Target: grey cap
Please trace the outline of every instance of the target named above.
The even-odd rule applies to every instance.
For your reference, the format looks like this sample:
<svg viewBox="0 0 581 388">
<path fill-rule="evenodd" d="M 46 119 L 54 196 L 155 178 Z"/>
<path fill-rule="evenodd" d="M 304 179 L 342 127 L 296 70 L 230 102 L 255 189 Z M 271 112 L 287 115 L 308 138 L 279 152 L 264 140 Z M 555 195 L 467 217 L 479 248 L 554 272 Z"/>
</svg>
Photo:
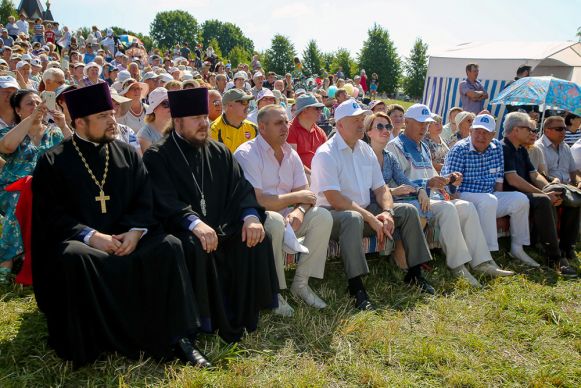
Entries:
<svg viewBox="0 0 581 388">
<path fill-rule="evenodd" d="M 253 99 L 255 98 L 251 95 L 246 94 L 243 90 L 234 88 L 225 92 L 222 98 L 222 102 L 224 105 L 230 102 L 238 101 L 242 100 L 244 101 L 248 101 Z"/>
<path fill-rule="evenodd" d="M 316 98 L 316 97 L 311 94 L 306 94 L 302 95 L 297 98 L 295 103 L 296 109 L 294 116 L 295 117 L 296 117 L 305 109 L 309 107 L 315 107 L 320 108 L 324 107 L 324 104 L 320 103 Z"/>
</svg>

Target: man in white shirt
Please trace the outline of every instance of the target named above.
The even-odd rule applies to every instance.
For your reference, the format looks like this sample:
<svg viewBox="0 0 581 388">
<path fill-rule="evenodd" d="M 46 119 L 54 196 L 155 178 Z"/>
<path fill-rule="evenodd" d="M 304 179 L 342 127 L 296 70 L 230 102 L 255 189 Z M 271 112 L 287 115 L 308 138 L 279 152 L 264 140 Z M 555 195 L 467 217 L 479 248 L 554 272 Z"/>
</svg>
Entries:
<svg viewBox="0 0 581 388">
<path fill-rule="evenodd" d="M 266 231 L 271 237 L 280 289 L 287 289 L 284 271 L 284 261 L 283 240 L 286 244 L 285 230 L 290 226 L 297 237 L 304 237 L 304 246 L 310 251 L 300 255 L 291 289 L 292 294 L 302 299 L 308 304 L 316 308 L 326 308 L 326 303 L 317 296 L 308 285 L 309 277 L 323 278 L 327 249 L 333 221 L 329 211 L 320 207 L 315 207 L 316 195 L 309 189 L 306 176 L 299 156 L 286 141 L 288 134 L 288 119 L 284 108 L 276 105 L 268 105 L 259 110 L 258 117 L 259 136 L 239 146 L 233 155 L 244 171 L 244 176 L 254 187 L 258 203 L 266 209 L 267 218 L 264 225 Z M 293 310 L 279 293 L 279 306 L 274 312 L 284 316 L 292 315 Z"/>
<path fill-rule="evenodd" d="M 394 204 L 389 190 L 385 184 L 378 162 L 371 147 L 362 141 L 364 117 L 372 111 L 363 111 L 354 99 L 350 99 L 339 105 L 335 111 L 337 130 L 336 135 L 319 147 L 313 159 L 311 173 L 312 189 L 317 195 L 317 205 L 330 209 L 333 220 L 332 238 L 338 240 L 341 247 L 341 254 L 349 284 L 349 292 L 355 299 L 355 304 L 358 309 L 369 310 L 373 308 L 363 285 L 361 277 L 369 272 L 361 242 L 363 236 L 376 236 L 379 250 L 383 252 L 387 237 L 392 242 L 394 232 L 397 228 L 403 242 L 407 255 L 409 269 L 404 281 L 418 286 L 423 291 L 431 294 L 435 293 L 434 288 L 422 277 L 420 265 L 432 259 L 421 228 L 418 212 L 414 206 L 409 204 Z M 377 204 L 370 205 L 371 201 L 370 194 L 373 190 Z"/>
<path fill-rule="evenodd" d="M 29 34 L 29 24 L 27 20 L 26 21 L 26 17 L 24 14 L 20 14 L 19 19 L 16 23 L 19 29 L 19 33 L 24 33 L 28 38 Z"/>
</svg>

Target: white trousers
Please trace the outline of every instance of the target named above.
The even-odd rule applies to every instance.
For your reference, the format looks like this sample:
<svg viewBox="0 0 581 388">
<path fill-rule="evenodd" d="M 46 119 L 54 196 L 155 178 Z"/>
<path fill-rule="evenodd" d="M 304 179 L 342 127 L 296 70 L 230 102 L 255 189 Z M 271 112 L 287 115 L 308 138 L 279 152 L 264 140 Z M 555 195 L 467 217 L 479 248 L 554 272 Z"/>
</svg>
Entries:
<svg viewBox="0 0 581 388">
<path fill-rule="evenodd" d="M 469 263 L 473 268 L 486 261 L 492 260 L 490 252 L 484 236 L 476 209 L 472 203 L 462 200 L 443 201 L 437 200 L 431 200 L 430 202 L 433 215 L 440 231 L 439 236 L 439 241 L 443 250 L 446 255 L 446 262 L 449 268 L 455 268 L 461 265 Z"/>
<path fill-rule="evenodd" d="M 461 193 L 461 198 L 473 203 L 478 213 L 481 225 L 483 231 L 490 251 L 499 251 L 496 218 L 510 216 L 510 225 L 511 243 L 519 245 L 530 245 L 529 218 L 529 200 L 523 193 L 514 191 L 512 192 L 476 193 Z"/>
<path fill-rule="evenodd" d="M 327 209 L 317 207 L 313 207 L 305 214 L 303 222 L 296 234 L 297 238 L 304 237 L 302 244 L 309 249 L 309 254 L 301 254 L 297 266 L 295 276 L 300 276 L 313 277 L 322 279 L 324 275 L 324 270 L 327 258 L 327 252 L 333 221 L 331 214 Z M 285 227 L 285 221 L 283 217 L 280 213 L 271 211 L 266 212 L 267 217 L 264 226 L 272 241 L 276 272 L 278 277 L 280 289 L 287 289 L 284 268 L 286 254 L 283 250 L 283 239 Z"/>
</svg>

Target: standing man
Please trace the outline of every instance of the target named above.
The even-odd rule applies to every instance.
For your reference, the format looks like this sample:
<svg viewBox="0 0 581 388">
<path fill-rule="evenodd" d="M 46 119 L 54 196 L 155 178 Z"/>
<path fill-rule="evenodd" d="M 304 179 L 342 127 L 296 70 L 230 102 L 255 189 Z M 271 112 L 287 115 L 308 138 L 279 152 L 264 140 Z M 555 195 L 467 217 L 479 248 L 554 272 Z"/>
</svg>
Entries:
<svg viewBox="0 0 581 388">
<path fill-rule="evenodd" d="M 269 105 L 260 109 L 258 115 L 259 137 L 241 145 L 233 155 L 243 168 L 245 178 L 253 185 L 259 204 L 266 209 L 265 229 L 271 237 L 280 289 L 286 289 L 283 244 L 285 237 L 285 229 L 290 225 L 297 238 L 305 237 L 304 244 L 308 249 L 308 253 L 301 253 L 296 272 L 291 288 L 292 294 L 302 299 L 309 305 L 316 308 L 323 308 L 327 305 L 308 285 L 309 277 L 323 278 L 328 243 L 333 221 L 328 210 L 315 206 L 316 196 L 310 189 L 299 156 L 286 142 L 288 134 L 288 121 L 284 107 L 276 105 Z M 284 315 L 292 315 L 293 310 L 279 293 L 279 307 L 275 312 Z"/>
<path fill-rule="evenodd" d="M 476 115 L 480 113 L 483 109 L 485 100 L 489 97 L 481 83 L 477 80 L 479 73 L 479 65 L 472 63 L 466 66 L 466 79 L 459 84 L 459 89 L 462 107 L 465 111 L 473 113 Z"/>
<path fill-rule="evenodd" d="M 203 330 L 208 332 L 217 331 L 226 342 L 239 341 L 245 330 L 250 331 L 256 330 L 260 309 L 277 307 L 276 299 L 279 290 L 274 263 L 271 241 L 266 235 L 262 224 L 266 218 L 264 210 L 256 200 L 253 188 L 245 178 L 238 164 L 224 145 L 209 139 L 208 94 L 205 87 L 168 92 L 172 122 L 167 136 L 146 151 L 143 160 L 152 178 L 157 216 L 162 219 L 167 230 L 181 240 L 199 308 Z"/>
<path fill-rule="evenodd" d="M 498 217 L 510 215 L 511 246 L 510 255 L 528 265 L 535 267 L 540 266 L 523 250 L 523 245 L 530 245 L 529 222 L 529 202 L 526 196 L 519 192 L 503 192 L 504 174 L 504 160 L 502 147 L 499 141 L 495 139 L 496 125 L 494 118 L 490 115 L 485 114 L 476 116 L 471 127 L 469 137 L 458 142 L 450 149 L 441 172 L 443 176 L 455 172 L 460 172 L 463 176 L 462 183 L 458 189 L 460 198 L 473 203 L 477 210 L 481 226 L 490 251 L 499 251 L 496 221 Z"/>
<path fill-rule="evenodd" d="M 506 112 L 508 113 L 518 111 L 530 113 L 531 112 L 538 112 L 538 105 L 514 105 L 506 104 Z M 515 79 L 511 81 L 506 84 L 505 88 L 509 87 L 513 83 L 518 80 L 525 77 L 529 77 L 532 67 L 528 65 L 521 65 L 517 70 Z"/>
<path fill-rule="evenodd" d="M 432 259 L 421 228 L 418 212 L 414 206 L 409 204 L 394 204 L 389 190 L 385 184 L 375 155 L 371 147 L 361 140 L 364 131 L 363 126 L 364 117 L 372 112 L 362 110 L 353 98 L 338 106 L 335 112 L 338 132 L 318 149 L 312 161 L 312 190 L 317 196 L 317 206 L 329 209 L 333 218 L 331 238 L 337 240 L 341 247 L 341 255 L 348 280 L 349 293 L 355 300 L 355 307 L 361 310 L 373 309 L 361 277 L 369 272 L 368 266 L 362 246 L 362 237 L 375 235 L 379 249 L 384 251 L 386 238 L 392 241 L 394 232 L 397 228 L 402 238 L 408 261 L 408 272 L 404 279 L 407 283 L 417 285 L 421 291 L 434 294 L 435 290 L 422 276 L 420 265 Z M 371 205 L 370 191 L 374 193 L 377 204 Z"/>
<path fill-rule="evenodd" d="M 239 89 L 229 89 L 222 97 L 222 103 L 223 113 L 212 123 L 210 132 L 211 138 L 224 144 L 232 153 L 244 142 L 254 139 L 257 135 L 258 131 L 256 125 L 246 119 L 248 114 L 249 106 L 249 101 L 255 97 L 248 95 Z"/>
<path fill-rule="evenodd" d="M 43 155 L 37 165 L 32 183 L 33 205 L 32 248 L 34 289 L 39 309 L 46 315 L 50 344 L 61 358 L 72 361 L 78 367 L 94 361 L 103 353 L 116 351 L 128 357 L 138 357 L 141 350 L 156 358 L 170 357 L 175 346 L 186 359 L 196 365 L 206 367 L 211 365 L 187 338 L 196 333 L 198 322 L 194 298 L 179 240 L 162 232 L 153 215 L 153 198 L 150 184 L 144 165 L 132 147 L 116 140 L 116 124 L 108 86 L 104 83 L 64 93 L 75 134 Z"/>
<path fill-rule="evenodd" d="M 311 171 L 311 162 L 318 148 L 327 141 L 327 137 L 324 131 L 316 124 L 320 117 L 324 104 L 319 102 L 312 94 L 307 94 L 297 97 L 295 114 L 289 129 L 288 142 L 290 146 L 296 150 L 302 162 L 306 174 L 310 179 Z"/>
<path fill-rule="evenodd" d="M 505 117 L 504 128 L 504 137 L 501 143 L 503 147 L 505 175 L 504 191 L 518 191 L 523 193 L 529 198 L 532 225 L 537 238 L 544 248 L 549 263 L 557 268 L 563 276 L 576 277 L 576 270 L 570 266 L 567 258 L 562 256 L 559 244 L 559 234 L 561 246 L 566 250 L 575 244 L 579 231 L 579 207 L 562 206 L 563 202 L 560 192 L 556 191 L 543 192 L 543 188 L 550 183 L 537 172 L 530 160 L 528 152 L 524 146 L 527 142 L 531 132 L 536 130 L 534 124 L 526 113 L 518 112 L 512 112 Z M 561 226 L 560 233 L 556 230 L 559 222 Z M 560 206 L 562 211 L 557 213 Z"/>
</svg>

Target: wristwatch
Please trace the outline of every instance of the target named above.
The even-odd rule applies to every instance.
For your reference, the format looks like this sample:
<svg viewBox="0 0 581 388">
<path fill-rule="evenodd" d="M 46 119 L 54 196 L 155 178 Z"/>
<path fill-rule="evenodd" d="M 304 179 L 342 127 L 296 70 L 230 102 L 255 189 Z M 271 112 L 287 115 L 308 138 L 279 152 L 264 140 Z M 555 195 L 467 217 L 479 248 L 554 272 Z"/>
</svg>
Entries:
<svg viewBox="0 0 581 388">
<path fill-rule="evenodd" d="M 301 205 L 300 205 L 296 208 L 298 209 L 304 214 L 306 214 L 306 212 L 305 208 Z"/>
<path fill-rule="evenodd" d="M 389 209 L 384 209 L 383 212 L 385 212 L 389 214 L 393 217 L 395 216 L 394 210 L 391 208 Z"/>
</svg>

